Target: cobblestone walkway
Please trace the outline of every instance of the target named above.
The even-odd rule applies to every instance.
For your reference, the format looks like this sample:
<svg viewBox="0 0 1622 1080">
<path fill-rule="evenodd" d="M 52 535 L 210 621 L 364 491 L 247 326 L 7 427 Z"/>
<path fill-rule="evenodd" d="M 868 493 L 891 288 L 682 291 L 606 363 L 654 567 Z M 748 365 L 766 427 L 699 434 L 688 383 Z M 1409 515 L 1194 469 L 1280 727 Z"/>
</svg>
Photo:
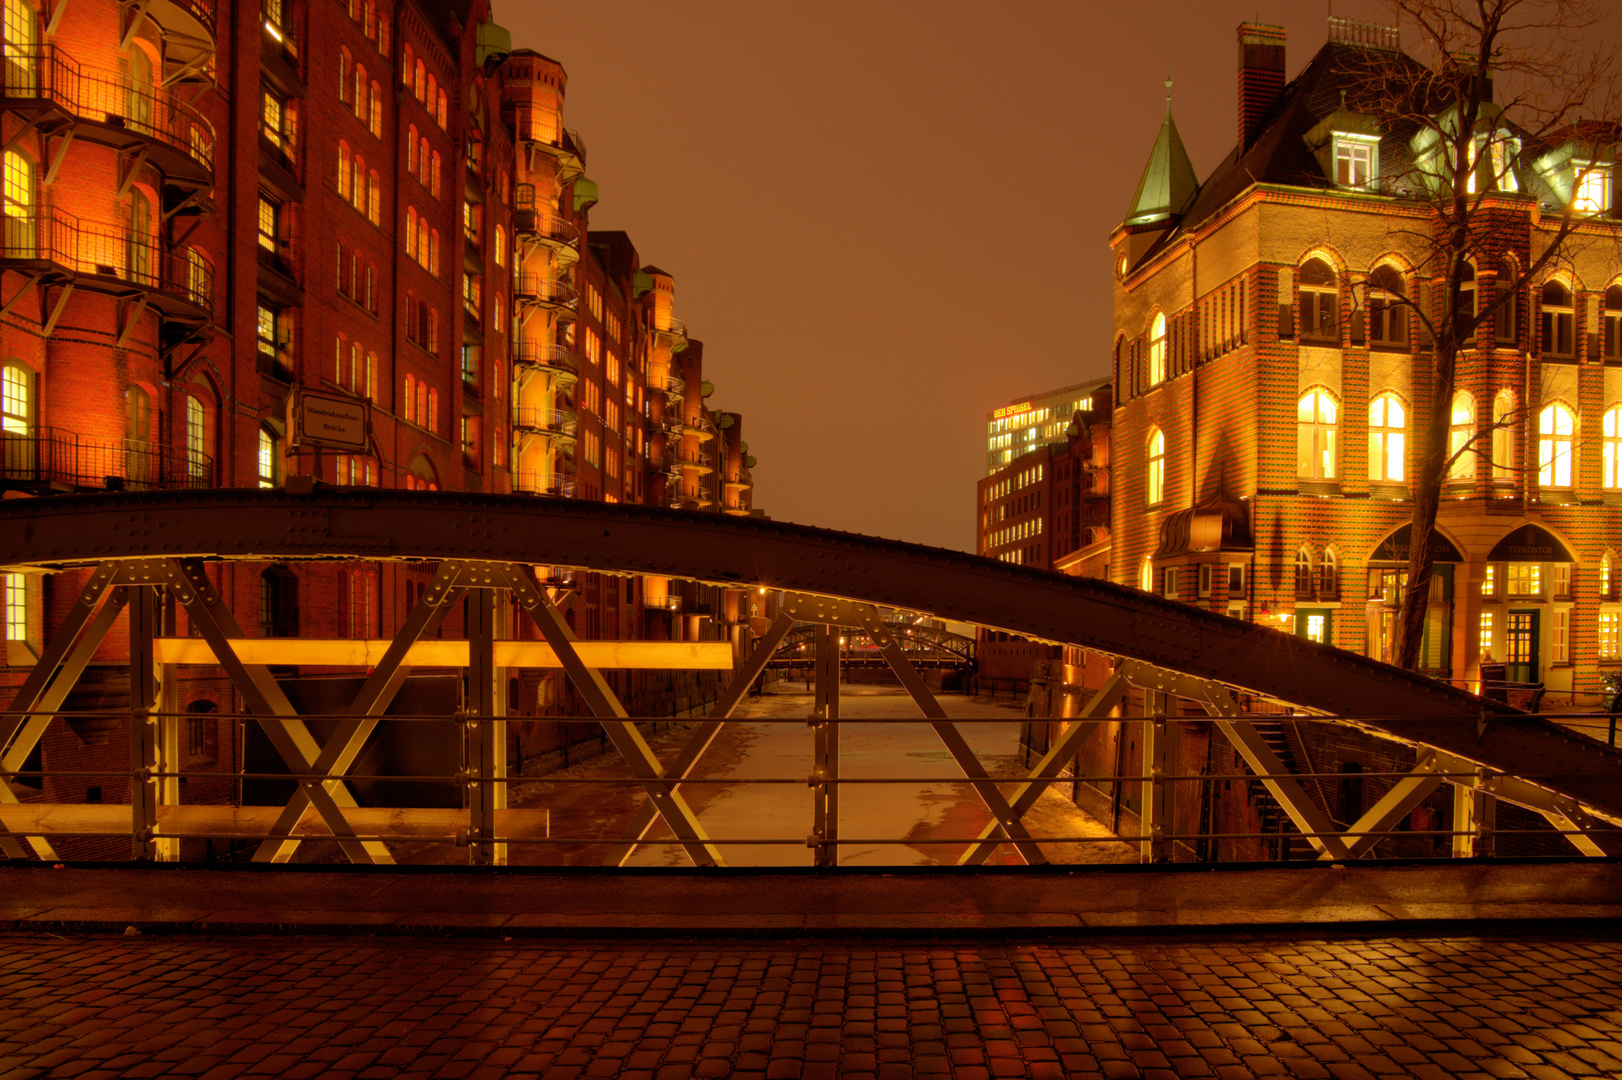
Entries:
<svg viewBox="0 0 1622 1080">
<path fill-rule="evenodd" d="M 1130 1077 L 1552 1077 L 1622 1075 L 1622 940 L 1534 933 L 1513 938 L 1411 937 L 1046 944 L 970 943 L 932 945 L 774 942 L 655 944 L 642 942 L 554 943 L 370 938 L 11 936 L 0 938 L 0 1077 L 504 1077 Z"/>
</svg>

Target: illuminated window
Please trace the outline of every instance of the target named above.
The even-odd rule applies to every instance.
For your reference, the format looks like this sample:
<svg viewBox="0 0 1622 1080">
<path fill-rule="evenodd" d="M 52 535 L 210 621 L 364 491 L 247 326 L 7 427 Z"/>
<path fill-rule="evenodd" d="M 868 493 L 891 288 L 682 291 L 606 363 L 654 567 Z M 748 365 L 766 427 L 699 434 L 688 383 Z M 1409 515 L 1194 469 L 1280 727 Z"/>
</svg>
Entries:
<svg viewBox="0 0 1622 1080">
<path fill-rule="evenodd" d="M 1299 331 L 1303 340 L 1339 343 L 1340 329 L 1337 313 L 1338 299 L 1338 285 L 1335 273 L 1325 260 L 1314 258 L 1303 265 L 1300 271 Z"/>
<path fill-rule="evenodd" d="M 1146 556 L 1140 566 L 1139 589 L 1146 592 L 1153 592 L 1154 578 L 1152 560 Z"/>
<path fill-rule="evenodd" d="M 1368 280 L 1368 324 L 1369 342 L 1374 347 L 1397 348 L 1407 344 L 1407 312 L 1405 304 L 1405 288 L 1401 275 L 1390 265 L 1381 265 L 1372 272 Z"/>
<path fill-rule="evenodd" d="M 1405 434 L 1406 418 L 1404 406 L 1396 395 L 1388 392 L 1377 396 L 1370 404 L 1368 468 L 1370 481 L 1401 482 L 1405 479 Z"/>
<path fill-rule="evenodd" d="M 1507 594 L 1512 597 L 1523 596 L 1540 596 L 1542 591 L 1542 565 L 1537 563 L 1508 563 L 1506 576 Z"/>
<path fill-rule="evenodd" d="M 1551 634 L 1551 661 L 1558 664 L 1569 663 L 1569 610 L 1557 610 L 1551 612 L 1552 617 Z"/>
<path fill-rule="evenodd" d="M 7 572 L 3 576 L 5 627 L 5 637 L 7 641 L 26 641 L 28 636 L 27 601 L 27 577 L 21 573 Z"/>
<path fill-rule="evenodd" d="M 1602 556 L 1599 568 L 1598 583 L 1600 599 L 1612 599 L 1612 561 L 1608 553 Z"/>
<path fill-rule="evenodd" d="M 1604 658 L 1615 659 L 1622 655 L 1622 611 L 1612 610 L 1600 611 L 1598 618 L 1598 655 Z"/>
<path fill-rule="evenodd" d="M 1587 162 L 1575 162 L 1576 178 L 1572 207 L 1575 212 L 1587 214 L 1604 214 L 1609 211 L 1611 200 L 1611 166 Z"/>
<path fill-rule="evenodd" d="M 1476 453 L 1470 448 L 1475 434 L 1475 415 L 1473 398 L 1467 393 L 1459 392 L 1454 395 L 1451 409 L 1448 448 L 1449 458 L 1448 477 L 1455 480 L 1472 478 L 1475 474 Z"/>
<path fill-rule="evenodd" d="M 261 248 L 272 251 L 276 251 L 279 234 L 278 223 L 280 209 L 278 205 L 261 194 L 258 200 L 257 222 L 258 226 L 258 243 Z"/>
<path fill-rule="evenodd" d="M 1622 359 L 1622 284 L 1615 284 L 1606 289 L 1601 314 L 1601 355 L 1608 360 Z"/>
<path fill-rule="evenodd" d="M 1617 405 L 1606 411 L 1602 419 L 1602 484 L 1605 489 L 1622 489 L 1622 405 Z"/>
<path fill-rule="evenodd" d="M 291 149 L 292 135 L 288 102 L 274 91 L 268 88 L 262 88 L 261 132 L 264 138 L 275 147 L 286 149 Z"/>
<path fill-rule="evenodd" d="M 1543 288 L 1540 317 L 1540 344 L 1542 355 L 1550 357 L 1570 358 L 1574 356 L 1574 310 L 1572 293 L 1562 281 L 1555 279 L 1547 282 Z"/>
<path fill-rule="evenodd" d="M 1148 446 L 1148 502 L 1151 506 L 1159 503 L 1165 498 L 1165 440 L 1164 433 L 1158 429 L 1152 432 Z"/>
<path fill-rule="evenodd" d="M 207 480 L 208 464 L 206 426 L 206 411 L 203 403 L 197 396 L 187 395 L 185 407 L 185 439 L 188 473 L 194 482 Z"/>
<path fill-rule="evenodd" d="M 1492 611 L 1484 611 L 1480 614 L 1478 637 L 1480 652 L 1483 658 L 1489 657 L 1493 647 L 1494 620 Z"/>
<path fill-rule="evenodd" d="M 1496 594 L 1496 584 L 1495 565 L 1490 563 L 1485 566 L 1485 573 L 1481 589 L 1481 594 L 1485 596 L 1491 596 Z"/>
<path fill-rule="evenodd" d="M 1513 479 L 1515 463 L 1515 445 L 1514 434 L 1516 406 L 1513 391 L 1503 390 L 1494 397 L 1492 442 L 1493 478 L 1498 481 Z"/>
<path fill-rule="evenodd" d="M 285 41 L 286 27 L 286 5 L 285 0 L 262 0 L 262 9 L 263 25 L 265 29 L 276 41 L 281 42 Z"/>
<path fill-rule="evenodd" d="M 1308 612 L 1305 618 L 1304 636 L 1309 640 L 1319 643 L 1325 643 L 1327 638 L 1328 616 L 1322 613 Z"/>
<path fill-rule="evenodd" d="M 493 231 L 493 256 L 495 264 L 499 267 L 506 265 L 505 246 L 505 233 L 503 227 L 497 223 Z"/>
<path fill-rule="evenodd" d="M 258 437 L 257 459 L 258 467 L 258 487 L 263 488 L 273 488 L 278 486 L 280 458 L 278 441 L 274 433 L 261 427 Z"/>
<path fill-rule="evenodd" d="M 5 365 L 0 374 L 0 431 L 13 435 L 28 435 L 32 428 L 33 375 L 30 370 L 18 364 L 12 363 Z"/>
<path fill-rule="evenodd" d="M 1540 414 L 1539 427 L 1539 485 L 1548 488 L 1569 488 L 1572 484 L 1572 463 L 1574 428 L 1573 414 L 1564 406 L 1556 404 L 1544 408 Z"/>
<path fill-rule="evenodd" d="M 1298 476 L 1310 479 L 1332 479 L 1336 476 L 1337 454 L 1336 441 L 1337 403 L 1326 391 L 1314 390 L 1303 396 L 1298 403 Z"/>
<path fill-rule="evenodd" d="M 1343 187 L 1366 188 L 1377 175 L 1378 159 L 1378 139 L 1366 136 L 1360 136 L 1337 132 L 1334 136 L 1335 182 Z"/>
<path fill-rule="evenodd" d="M 1149 342 L 1149 381 L 1152 386 L 1164 382 L 1167 376 L 1166 363 L 1166 338 L 1167 322 L 1164 313 L 1157 313 L 1152 321 Z"/>
<path fill-rule="evenodd" d="M 37 21 L 35 4 L 21 0 L 6 0 L 0 12 L 0 41 L 3 45 L 3 75 L 8 92 L 16 96 L 28 96 L 34 92 L 38 84 Z"/>
</svg>

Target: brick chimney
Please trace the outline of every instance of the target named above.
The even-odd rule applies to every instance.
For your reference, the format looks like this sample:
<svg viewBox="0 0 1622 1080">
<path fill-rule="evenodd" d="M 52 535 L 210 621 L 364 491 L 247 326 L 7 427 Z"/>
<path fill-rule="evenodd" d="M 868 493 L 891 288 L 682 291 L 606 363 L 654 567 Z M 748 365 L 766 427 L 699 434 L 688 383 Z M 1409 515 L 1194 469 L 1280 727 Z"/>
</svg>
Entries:
<svg viewBox="0 0 1622 1080">
<path fill-rule="evenodd" d="M 1285 87 L 1285 57 L 1286 29 L 1281 26 L 1243 22 L 1238 28 L 1238 130 L 1241 150 L 1248 148 L 1261 128 L 1264 118 Z"/>
</svg>

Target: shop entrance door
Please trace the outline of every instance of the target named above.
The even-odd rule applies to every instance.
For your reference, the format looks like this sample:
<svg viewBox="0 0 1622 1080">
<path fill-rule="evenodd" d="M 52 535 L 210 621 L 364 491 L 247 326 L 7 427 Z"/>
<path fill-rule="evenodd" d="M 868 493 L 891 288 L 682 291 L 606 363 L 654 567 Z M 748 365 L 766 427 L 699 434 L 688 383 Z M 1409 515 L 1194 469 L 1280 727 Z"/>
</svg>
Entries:
<svg viewBox="0 0 1622 1080">
<path fill-rule="evenodd" d="M 1538 665 L 1538 612 L 1534 610 L 1512 611 L 1508 613 L 1506 629 L 1506 681 L 1513 683 L 1531 683 L 1537 681 Z"/>
</svg>

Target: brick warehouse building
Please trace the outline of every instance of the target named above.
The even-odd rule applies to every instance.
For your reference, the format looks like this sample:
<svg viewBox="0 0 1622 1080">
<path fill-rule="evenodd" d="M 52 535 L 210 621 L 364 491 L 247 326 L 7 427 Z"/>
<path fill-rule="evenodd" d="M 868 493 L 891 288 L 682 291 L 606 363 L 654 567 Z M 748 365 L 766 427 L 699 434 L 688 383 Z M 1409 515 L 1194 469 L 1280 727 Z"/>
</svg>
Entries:
<svg viewBox="0 0 1622 1080">
<path fill-rule="evenodd" d="M 1546 686 L 1551 701 L 1595 702 L 1601 672 L 1621 664 L 1616 585 L 1622 440 L 1622 263 L 1612 180 L 1615 146 L 1559 146 L 1485 198 L 1492 220 L 1475 268 L 1474 295 L 1492 296 L 1502 270 L 1524 265 L 1549 232 L 1538 205 L 1572 203 L 1585 215 L 1569 257 L 1484 324 L 1459 358 L 1458 394 L 1447 404 L 1426 400 L 1430 356 L 1419 325 L 1390 296 L 1430 297 L 1432 285 L 1417 272 L 1423 248 L 1403 232 L 1424 218 L 1403 202 L 1396 176 L 1413 165 L 1408 139 L 1346 109 L 1346 93 L 1373 56 L 1403 62 L 1396 30 L 1332 19 L 1329 43 L 1287 82 L 1283 28 L 1239 27 L 1239 139 L 1233 152 L 1201 183 L 1168 112 L 1126 219 L 1110 239 L 1115 268 L 1112 580 L 1388 660 L 1406 567 L 1410 478 L 1429 409 L 1449 409 L 1452 446 L 1481 448 L 1461 455 L 1443 492 L 1438 560 L 1422 660 L 1425 672 L 1473 687 L 1500 662 L 1509 681 Z M 1296 769 L 1341 774 L 1308 787 L 1333 820 L 1347 826 L 1391 784 L 1359 774 L 1411 767 L 1412 753 L 1344 731 L 1285 721 L 1268 736 Z M 1285 826 L 1260 785 L 1209 781 L 1179 786 L 1177 831 L 1272 832 Z M 1231 749 L 1194 724 L 1179 744 L 1179 773 L 1243 773 Z M 1094 741 L 1080 767 L 1085 775 L 1118 774 L 1137 752 L 1131 726 Z M 1136 785 L 1080 785 L 1082 801 L 1119 819 L 1135 817 Z M 1448 828 L 1449 801 L 1436 795 L 1410 819 L 1413 830 Z M 1385 854 L 1446 851 L 1446 838 L 1414 838 L 1381 846 Z M 1221 857 L 1277 857 L 1289 844 L 1223 846 Z M 1595 162 L 1584 185 L 1574 186 L 1573 156 Z M 1506 807 L 1499 825 L 1534 825 Z"/>
<path fill-rule="evenodd" d="M 5 0 L 0 28 L 3 169 L 0 251 L 0 484 L 9 498 L 114 488 L 276 487 L 297 476 L 337 485 L 532 494 L 752 512 L 752 470 L 739 415 L 709 408 L 699 349 L 674 315 L 675 279 L 641 263 L 626 234 L 590 230 L 597 195 L 580 135 L 563 126 L 566 74 L 558 62 L 512 45 L 484 0 L 264 0 L 263 5 L 167 0 L 133 7 L 106 0 L 67 5 Z M 252 635 L 390 636 L 435 567 L 388 562 L 358 567 L 232 565 L 218 571 L 221 593 Z M 582 638 L 749 639 L 751 613 L 741 593 L 537 567 Z M 71 600 L 83 575 L 4 576 L 8 672 L 14 686 Z M 180 704 L 193 715 L 180 735 L 185 767 L 241 759 L 241 728 L 207 714 L 241 711 L 226 681 L 206 669 L 190 669 Z M 349 454 L 292 444 L 288 400 L 308 392 L 365 403 L 369 443 Z M 50 732 L 30 767 L 127 770 L 127 725 L 111 721 Z M 633 712 L 667 710 L 715 691 L 692 672 L 618 672 L 611 678 Z M 115 635 L 67 704 L 72 710 L 128 703 Z M 530 672 L 509 689 L 509 712 L 522 716 L 577 711 L 559 675 Z M 52 801 L 127 801 L 126 780 L 54 779 Z M 530 760 L 594 729 L 511 724 Z M 185 801 L 231 799 L 226 781 L 188 780 Z"/>
</svg>

